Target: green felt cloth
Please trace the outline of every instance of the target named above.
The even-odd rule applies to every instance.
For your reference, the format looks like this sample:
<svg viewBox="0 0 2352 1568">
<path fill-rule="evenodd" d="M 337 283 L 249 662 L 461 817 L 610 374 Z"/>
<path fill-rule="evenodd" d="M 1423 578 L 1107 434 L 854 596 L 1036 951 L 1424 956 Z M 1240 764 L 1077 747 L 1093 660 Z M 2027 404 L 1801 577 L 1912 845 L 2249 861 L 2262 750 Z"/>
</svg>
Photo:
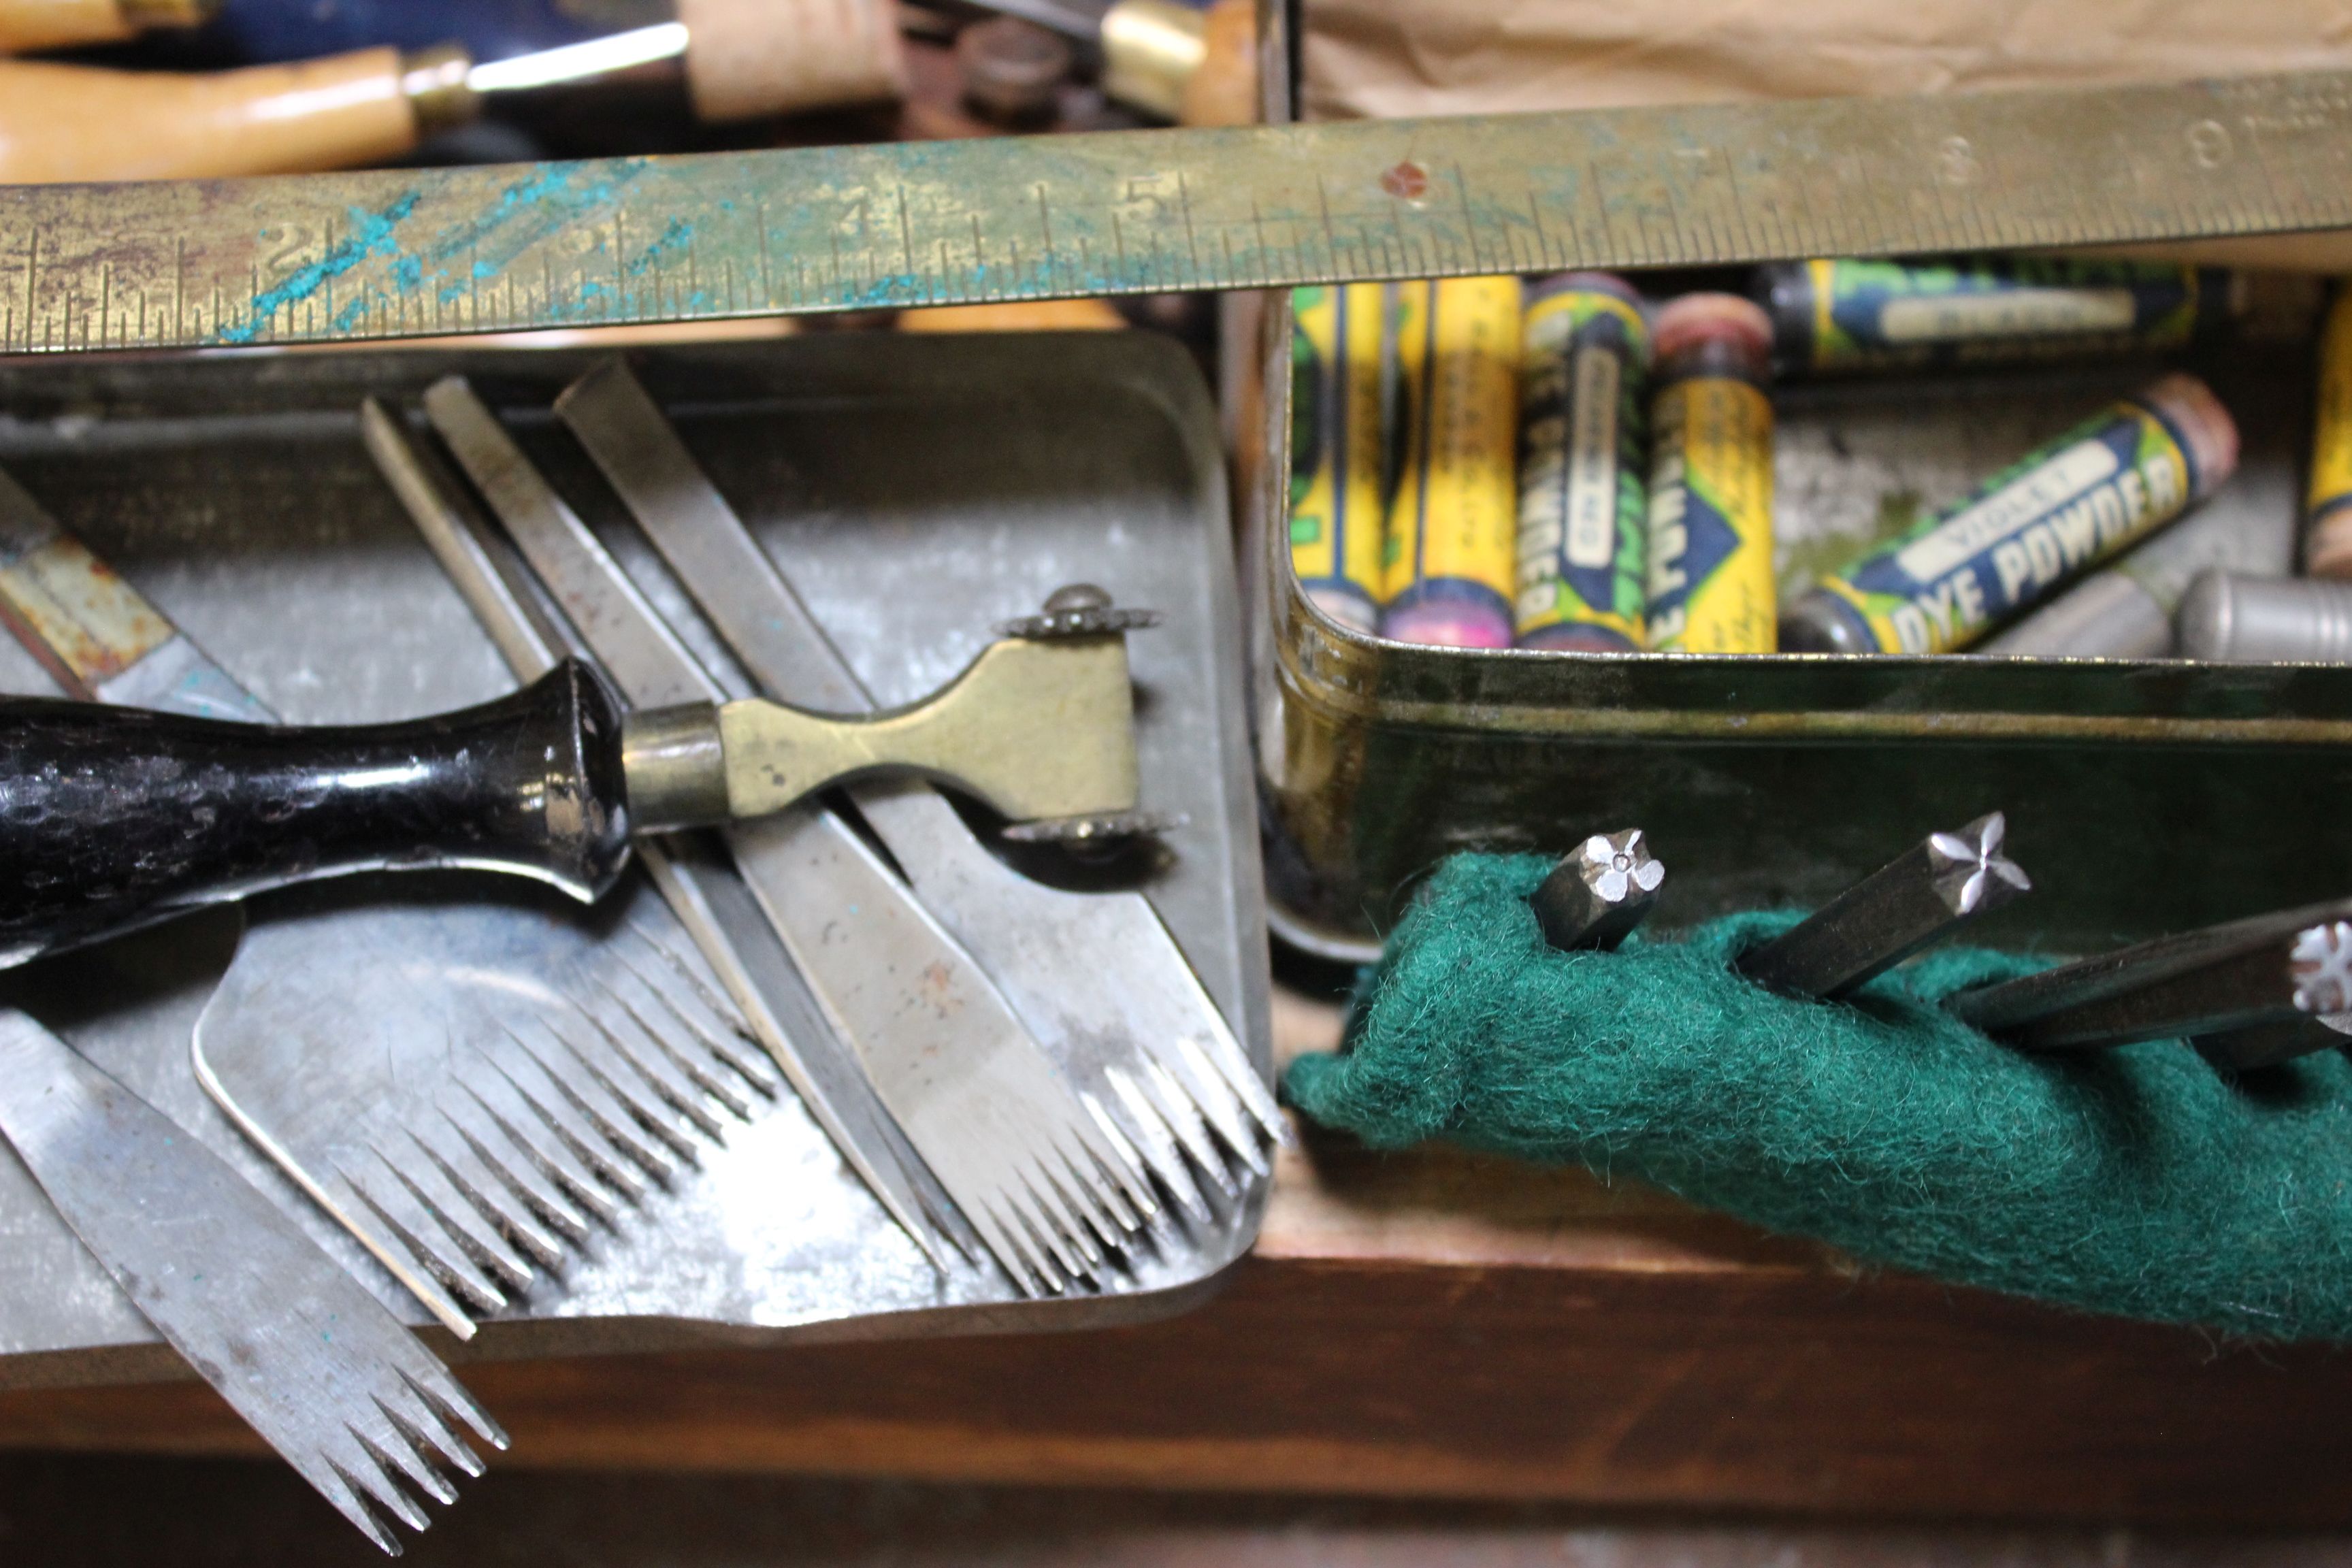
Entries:
<svg viewBox="0 0 2352 1568">
<path fill-rule="evenodd" d="M 1733 955 L 1797 918 L 1768 914 L 1728 917 L 1679 940 L 1633 941 L 1617 953 L 1559 953 L 1546 947 L 1524 900 L 1549 868 L 1538 857 L 1459 856 L 1442 867 L 1360 994 L 1346 1055 L 1301 1058 L 1286 1077 L 1286 1096 L 1308 1116 L 1387 1148 L 1439 1139 L 1546 1162 L 1580 1161 L 1604 1176 L 1622 1172 L 1775 1230 L 1824 1239 L 1857 1256 L 1949 1279 L 2139 1318 L 2195 1323 L 2260 1339 L 2352 1339 L 2352 1062 L 2332 1050 L 2231 1082 L 2179 1041 L 2157 1042 L 2076 1058 L 2033 1057 L 2002 1048 L 1928 1005 L 1962 985 L 2040 968 L 2039 961 L 1979 950 L 1942 950 L 1881 978 L 1843 1005 L 1790 1000 L 1751 985 L 1729 971 Z"/>
</svg>

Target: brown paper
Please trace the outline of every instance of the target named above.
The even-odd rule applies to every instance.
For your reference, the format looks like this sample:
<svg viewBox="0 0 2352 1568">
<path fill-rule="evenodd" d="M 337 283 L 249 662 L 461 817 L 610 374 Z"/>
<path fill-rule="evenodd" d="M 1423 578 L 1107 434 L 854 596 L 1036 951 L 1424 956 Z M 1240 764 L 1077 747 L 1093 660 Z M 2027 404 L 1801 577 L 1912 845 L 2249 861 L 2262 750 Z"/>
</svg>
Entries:
<svg viewBox="0 0 2352 1568">
<path fill-rule="evenodd" d="M 2352 5 L 2309 0 L 1305 0 L 1303 113 L 1308 118 L 1388 117 L 1612 107 L 1769 98 L 1967 91 L 2352 68 Z M 2168 246 L 2163 252 L 2227 262 L 2352 272 L 2352 234 Z"/>
</svg>

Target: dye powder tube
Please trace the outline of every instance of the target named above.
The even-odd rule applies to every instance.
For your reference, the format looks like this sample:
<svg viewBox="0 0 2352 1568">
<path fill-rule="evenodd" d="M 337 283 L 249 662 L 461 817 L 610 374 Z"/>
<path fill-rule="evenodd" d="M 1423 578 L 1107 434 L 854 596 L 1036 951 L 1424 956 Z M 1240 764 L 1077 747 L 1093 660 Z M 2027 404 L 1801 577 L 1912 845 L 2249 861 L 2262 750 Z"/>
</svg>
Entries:
<svg viewBox="0 0 2352 1568">
<path fill-rule="evenodd" d="M 1782 620 L 1781 647 L 1796 651 L 1930 654 L 1959 648 L 2170 522 L 2221 483 L 2235 468 L 2239 437 L 2231 416 L 2200 380 L 2177 373 L 2117 403 L 1995 475 L 1958 504 L 1929 518 L 1905 538 L 1865 555 L 1801 597 Z"/>
<path fill-rule="evenodd" d="M 2305 571 L 2314 577 L 2352 578 L 2352 289 L 2340 292 L 2329 310 L 2321 337 L 2316 422 L 2305 517 Z"/>
<path fill-rule="evenodd" d="M 1774 418 L 1769 395 L 1770 324 L 1759 306 L 1734 295 L 1699 293 L 1682 296 L 1662 308 L 1653 322 L 1656 360 L 1647 517 L 1647 645 L 1656 650 L 1713 654 L 1771 652 L 1776 642 L 1772 519 Z"/>
<path fill-rule="evenodd" d="M 1450 279 L 1399 285 L 1396 323 L 1403 458 L 1390 518 L 1381 635 L 1398 641 L 1466 647 L 1508 647 L 1513 641 L 1517 520 L 1516 467 L 1521 284 L 1516 277 Z"/>
<path fill-rule="evenodd" d="M 1785 374 L 1818 374 L 1872 370 L 1927 368 L 2060 356 L 2160 351 L 2186 346 L 2212 318 L 2227 314 L 2232 275 L 2179 266 L 2035 258 L 1991 258 L 1928 263 L 1826 258 L 1759 268 L 1756 292 L 1773 321 L 1778 365 Z"/>
<path fill-rule="evenodd" d="M 1386 528 L 1384 480 L 1387 453 L 1381 381 L 1383 323 L 1388 289 L 1377 283 L 1294 289 L 1292 460 L 1289 525 L 1292 563 L 1306 596 L 1333 620 L 1368 635 L 1377 629 Z"/>
<path fill-rule="evenodd" d="M 1557 275 L 1529 287 L 1522 323 L 1521 423 L 1517 537 L 1517 635 L 1521 648 L 1628 652 L 1643 647 L 1647 490 L 1643 464 L 1650 338 L 1639 293 L 1612 274 L 1580 272 Z"/>
</svg>

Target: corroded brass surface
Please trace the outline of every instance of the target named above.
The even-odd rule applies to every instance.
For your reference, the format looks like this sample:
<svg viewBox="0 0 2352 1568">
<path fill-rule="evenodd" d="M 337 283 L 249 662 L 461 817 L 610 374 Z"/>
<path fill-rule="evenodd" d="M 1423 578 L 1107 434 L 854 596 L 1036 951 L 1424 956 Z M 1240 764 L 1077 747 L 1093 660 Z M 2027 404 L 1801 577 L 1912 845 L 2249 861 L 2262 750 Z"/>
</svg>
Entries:
<svg viewBox="0 0 2352 1568">
<path fill-rule="evenodd" d="M 0 191 L 0 348 L 32 352 L 338 340 L 1093 295 L 1267 287 L 1341 279 L 1716 264 L 1774 258 L 1904 254 L 2237 236 L 2352 226 L 2352 73 L 2317 73 L 2182 84 L 1906 98 L 1849 99 L 780 150 L 501 167 L 394 170 L 331 176 Z"/>
<path fill-rule="evenodd" d="M 729 811 L 738 818 L 777 811 L 831 782 L 888 770 L 912 770 L 968 792 L 1013 820 L 1110 815 L 1134 809 L 1139 787 L 1128 663 L 1123 637 L 1113 634 L 1037 641 L 1011 637 L 993 643 L 940 693 L 919 704 L 856 720 L 815 715 L 762 700 L 734 700 L 719 708 Z"/>
</svg>

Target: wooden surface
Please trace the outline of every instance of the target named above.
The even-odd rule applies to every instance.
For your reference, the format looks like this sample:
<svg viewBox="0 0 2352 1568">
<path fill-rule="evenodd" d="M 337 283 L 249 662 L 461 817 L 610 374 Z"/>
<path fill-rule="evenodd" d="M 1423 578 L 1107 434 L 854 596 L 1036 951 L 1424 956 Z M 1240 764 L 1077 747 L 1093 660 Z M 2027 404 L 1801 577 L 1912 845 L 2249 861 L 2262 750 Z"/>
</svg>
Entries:
<svg viewBox="0 0 2352 1568">
<path fill-rule="evenodd" d="M 794 1477 L 500 1471 L 464 1486 L 456 1507 L 436 1510 L 429 1532 L 407 1538 L 404 1568 L 501 1568 L 547 1563 L 598 1568 L 2339 1568 L 2352 1542 L 2346 1534 L 2231 1534 L 2084 1527 L 1628 1516 L 1564 1505 L 1255 1496 L 1095 1489 L 1001 1488 Z M 381 1568 L 385 1560 L 280 1465 L 136 1457 L 0 1455 L 0 1561 L 80 1568 Z"/>
<path fill-rule="evenodd" d="M 516 1465 L 796 1471 L 1027 1483 L 1505 1499 L 1824 1513 L 2319 1527 L 2352 1522 L 2352 1356 L 2221 1347 L 2195 1333 L 2090 1319 L 1905 1278 L 1869 1276 L 1819 1247 L 1771 1237 L 1639 1190 L 1445 1152 L 1391 1158 L 1320 1141 L 1286 1157 L 1261 1246 L 1216 1300 L 1190 1316 L 1150 1327 L 1070 1335 L 761 1349 L 473 1365 L 466 1378 L 514 1434 Z M 0 1447 L 247 1452 L 252 1442 L 200 1384 L 0 1394 Z M 1294 1045 L 1330 1023 L 1292 999 L 1280 1028 Z"/>
<path fill-rule="evenodd" d="M 435 1510 L 431 1531 L 407 1539 L 404 1568 L 503 1568 L 548 1563 L 597 1568 L 2339 1568 L 2352 1544 L 2344 1533 L 2241 1534 L 2084 1527 L 1633 1516 L 1562 1505 L 1203 1494 L 1107 1489 L 1004 1488 L 798 1477 L 508 1471 L 464 1485 L 455 1508 Z M 282 1465 L 143 1457 L 0 1455 L 0 1560 L 82 1568 L 383 1568 L 384 1560 Z"/>
</svg>

